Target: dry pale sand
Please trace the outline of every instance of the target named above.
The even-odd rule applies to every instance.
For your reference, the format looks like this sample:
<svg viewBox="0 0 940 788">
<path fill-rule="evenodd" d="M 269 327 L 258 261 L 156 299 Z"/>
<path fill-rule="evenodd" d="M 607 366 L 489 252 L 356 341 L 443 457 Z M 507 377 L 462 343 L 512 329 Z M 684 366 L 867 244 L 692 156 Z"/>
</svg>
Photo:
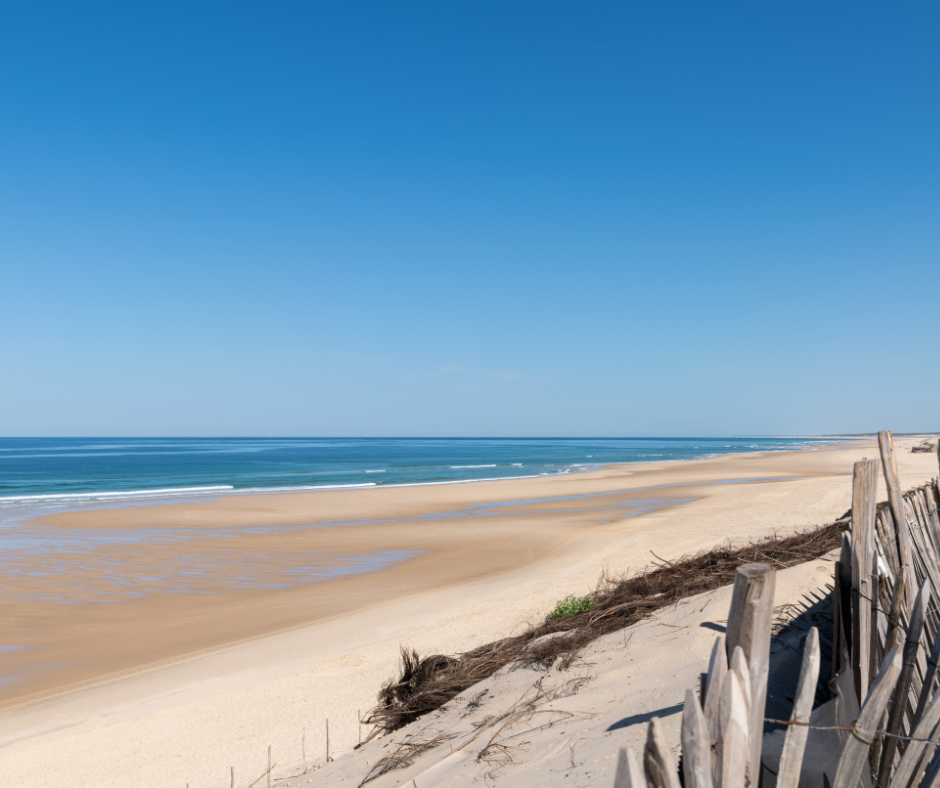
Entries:
<svg viewBox="0 0 940 788">
<path fill-rule="evenodd" d="M 619 748 L 629 746 L 641 758 L 651 716 L 661 718 L 678 761 L 683 703 L 687 690 L 699 691 L 699 674 L 706 671 L 711 647 L 724 630 L 731 599 L 731 586 L 687 599 L 647 620 L 594 641 L 569 670 L 502 670 L 451 700 L 444 708 L 390 735 L 379 737 L 329 763 L 296 764 L 274 783 L 275 787 L 358 785 L 388 756 L 446 736 L 447 740 L 415 758 L 410 765 L 374 777 L 368 784 L 374 788 L 409 787 L 432 788 L 502 784 L 521 788 L 613 786 Z M 769 717 L 788 719 L 799 673 L 803 639 L 811 626 L 819 628 L 824 644 L 820 676 L 831 675 L 827 634 L 831 632 L 831 584 L 835 553 L 776 573 L 776 634 L 772 642 L 768 708 Z"/>
<path fill-rule="evenodd" d="M 25 600 L 12 605 L 0 578 L 2 626 L 43 653 L 43 669 L 30 671 L 18 652 L 0 654 L 0 674 L 17 674 L 0 718 L 0 759 L 6 780 L 36 786 L 228 786 L 230 766 L 236 767 L 236 785 L 246 786 L 262 772 L 269 743 L 287 775 L 300 760 L 301 731 L 306 727 L 307 757 L 323 759 L 325 719 L 329 718 L 333 752 L 348 751 L 358 738 L 357 711 L 370 708 L 379 685 L 393 673 L 399 644 L 413 645 L 421 651 L 457 652 L 504 635 L 545 615 L 562 595 L 590 590 L 602 569 L 627 573 L 649 562 L 652 550 L 667 559 L 729 539 L 741 541 L 831 521 L 849 508 L 852 462 L 877 453 L 871 441 L 850 446 L 804 452 L 735 456 L 688 462 L 617 466 L 590 474 L 492 483 L 227 498 L 184 505 L 114 509 L 47 517 L 43 529 L 174 527 L 202 529 L 265 526 L 266 530 L 229 540 L 230 561 L 249 563 L 258 577 L 276 576 L 301 551 L 315 549 L 328 558 L 349 551 L 403 549 L 421 554 L 383 571 L 317 583 L 293 583 L 285 589 L 231 587 L 231 575 L 208 576 L 196 593 L 169 594 L 158 587 L 140 599 L 67 605 Z M 937 456 L 908 454 L 911 438 L 898 444 L 901 481 L 908 487 L 937 475 Z M 203 549 L 198 538 L 175 543 L 174 550 L 145 555 L 143 559 L 172 567 L 175 555 L 193 558 Z M 688 500 L 623 520 L 642 498 Z M 296 527 L 327 520 L 358 521 L 344 526 Z M 472 506 L 503 501 L 489 517 Z M 113 593 L 106 576 L 87 586 Z"/>
</svg>

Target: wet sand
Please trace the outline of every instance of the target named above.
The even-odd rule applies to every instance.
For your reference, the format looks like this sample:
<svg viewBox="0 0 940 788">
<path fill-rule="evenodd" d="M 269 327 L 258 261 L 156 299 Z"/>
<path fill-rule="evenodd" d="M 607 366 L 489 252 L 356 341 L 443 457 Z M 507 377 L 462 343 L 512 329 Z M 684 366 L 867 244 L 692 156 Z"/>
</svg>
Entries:
<svg viewBox="0 0 940 788">
<path fill-rule="evenodd" d="M 652 560 L 651 550 L 668 559 L 730 539 L 738 542 L 831 521 L 849 508 L 852 461 L 877 454 L 871 441 L 846 447 L 671 463 L 630 464 L 584 474 L 495 482 L 278 495 L 233 496 L 206 501 L 80 511 L 44 517 L 37 527 L 53 534 L 121 534 L 141 529 L 190 530 L 186 537 L 159 543 L 109 543 L 81 568 L 54 574 L 58 593 L 70 587 L 105 595 L 114 601 L 70 603 L 24 596 L 23 583 L 0 578 L 4 638 L 32 648 L 0 652 L 0 673 L 18 679 L 5 687 L 0 733 L 5 772 L 36 785 L 223 784 L 230 766 L 253 772 L 267 742 L 277 750 L 298 749 L 302 727 L 318 732 L 310 752 L 320 752 L 323 720 L 330 716 L 333 748 L 342 751 L 357 741 L 356 709 L 368 710 L 382 681 L 391 676 L 399 643 L 447 653 L 473 647 L 544 615 L 561 595 L 589 590 L 602 570 L 632 572 Z M 380 555 L 393 550 L 413 554 L 382 570 L 316 581 L 297 579 L 311 566 L 336 567 L 351 556 Z M 899 457 L 902 482 L 907 487 L 936 475 L 936 455 L 908 455 L 901 439 Z M 208 557 L 223 567 L 189 579 L 185 590 L 173 589 L 175 566 Z M 68 769 L 41 756 L 50 746 L 69 760 Z M 120 576 L 143 564 L 149 571 L 128 586 Z"/>
<path fill-rule="evenodd" d="M 596 479 L 567 476 L 551 485 L 501 482 L 479 491 L 474 485 L 334 491 L 315 494 L 234 496 L 210 501 L 85 510 L 41 517 L 38 522 L 20 525 L 7 556 L 9 571 L 0 576 L 0 599 L 7 650 L 0 658 L 5 685 L 0 711 L 124 673 L 367 608 L 381 602 L 520 569 L 559 550 L 578 531 L 587 532 L 611 521 L 686 502 L 690 498 L 661 495 L 674 490 L 596 492 Z M 15 550 L 23 542 L 43 545 L 41 550 Z M 480 493 L 494 497 L 474 501 Z"/>
</svg>

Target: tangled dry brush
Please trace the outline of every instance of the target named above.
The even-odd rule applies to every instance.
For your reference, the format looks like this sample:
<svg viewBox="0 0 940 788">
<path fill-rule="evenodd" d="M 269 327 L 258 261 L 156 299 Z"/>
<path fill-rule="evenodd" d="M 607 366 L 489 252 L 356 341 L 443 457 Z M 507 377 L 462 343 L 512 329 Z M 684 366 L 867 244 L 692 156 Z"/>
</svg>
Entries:
<svg viewBox="0 0 940 788">
<path fill-rule="evenodd" d="M 680 600 L 730 584 L 739 565 L 750 562 L 763 562 L 779 568 L 786 568 L 818 557 L 838 547 L 849 522 L 843 518 L 829 525 L 782 538 L 775 537 L 741 548 L 725 545 L 671 562 L 660 559 L 640 574 L 621 580 L 602 579 L 590 610 L 571 616 L 548 618 L 519 635 L 492 642 L 455 657 L 434 655 L 422 658 L 413 650 L 403 649 L 400 676 L 383 687 L 369 719 L 376 727 L 375 733 L 394 731 L 439 708 L 467 688 L 487 678 L 503 667 L 533 665 L 569 667 L 586 646 L 602 635 L 625 628 Z"/>
</svg>

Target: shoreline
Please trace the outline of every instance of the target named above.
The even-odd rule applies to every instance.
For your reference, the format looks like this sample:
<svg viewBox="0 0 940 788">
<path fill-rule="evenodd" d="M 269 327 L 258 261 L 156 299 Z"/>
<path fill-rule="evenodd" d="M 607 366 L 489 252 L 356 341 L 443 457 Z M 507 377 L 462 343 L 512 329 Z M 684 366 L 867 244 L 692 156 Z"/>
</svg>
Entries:
<svg viewBox="0 0 940 788">
<path fill-rule="evenodd" d="M 358 604 L 320 619 L 195 650 L 167 662 L 102 678 L 100 683 L 33 700 L 0 713 L 0 742 L 16 776 L 36 780 L 41 747 L 63 748 L 85 764 L 84 748 L 106 747 L 103 736 L 117 737 L 120 764 L 114 771 L 139 783 L 210 780 L 231 759 L 238 765 L 239 730 L 262 730 L 279 748 L 299 735 L 300 728 L 331 718 L 331 735 L 338 752 L 357 740 L 355 709 L 369 709 L 380 684 L 394 673 L 399 643 L 411 645 L 426 653 L 455 653 L 512 633 L 514 627 L 543 616 L 560 597 L 591 588 L 603 570 L 629 574 L 649 562 L 651 549 L 668 559 L 729 540 L 743 541 L 776 530 L 786 531 L 830 521 L 849 508 L 852 462 L 871 452 L 872 441 L 814 451 L 734 454 L 708 460 L 620 464 L 590 473 L 472 485 L 399 488 L 382 487 L 383 494 L 365 496 L 363 491 L 335 491 L 319 496 L 318 514 L 362 515 L 371 510 L 413 519 L 429 511 L 495 501 L 514 505 L 523 515 L 500 512 L 489 518 L 375 527 L 371 534 L 424 540 L 449 533 L 451 544 L 438 543 L 420 563 L 405 562 L 400 568 L 355 577 L 343 587 L 358 594 Z M 272 496 L 235 497 L 160 510 L 169 521 L 211 528 L 235 522 L 293 522 L 305 496 L 278 496 L 279 512 L 271 511 Z M 560 499 L 572 493 L 634 501 L 653 498 L 659 484 L 685 485 L 684 503 L 605 523 L 598 507 Z M 155 506 L 98 510 L 95 527 L 105 531 L 147 521 Z M 904 486 L 936 474 L 936 455 L 904 455 L 898 445 Z M 330 583 L 338 587 L 344 580 L 309 584 L 316 594 L 273 592 L 278 607 L 300 604 L 309 617 L 309 606 Z M 74 528 L 88 515 L 75 513 L 44 518 L 46 528 Z M 154 730 L 146 751 L 134 742 L 138 725 Z M 371 529 L 358 526 L 317 531 L 350 534 Z M 556 498 L 554 506 L 527 504 L 526 500 Z M 55 786 L 82 785 L 60 774 Z M 102 774 L 96 785 L 120 784 Z M 206 727 L 206 714 L 221 723 Z M 66 731 L 53 730 L 66 724 L 80 727 Z"/>
<path fill-rule="evenodd" d="M 790 436 L 785 439 L 814 441 L 818 445 L 783 448 L 754 448 L 749 451 L 704 454 L 700 456 L 661 460 L 628 460 L 620 462 L 572 463 L 564 470 L 512 476 L 386 483 L 374 482 L 328 485 L 306 485 L 275 487 L 253 487 L 239 488 L 233 485 L 223 484 L 198 487 L 185 487 L 120 491 L 87 491 L 72 493 L 61 493 L 10 495 L 0 497 L 0 511 L 22 507 L 41 507 L 48 502 L 49 509 L 59 504 L 69 505 L 148 502 L 163 503 L 194 501 L 233 495 L 275 495 L 337 490 L 410 487 L 521 480 L 592 472 L 620 466 L 641 465 L 649 462 L 668 463 L 691 462 L 733 456 L 798 451 L 811 451 L 830 446 L 846 444 L 867 438 L 863 437 Z M 498 466 L 451 466 L 452 468 L 497 467 Z M 363 473 L 385 473 L 385 470 L 364 470 Z M 755 438 L 755 440 L 784 439 L 780 438 Z"/>
</svg>

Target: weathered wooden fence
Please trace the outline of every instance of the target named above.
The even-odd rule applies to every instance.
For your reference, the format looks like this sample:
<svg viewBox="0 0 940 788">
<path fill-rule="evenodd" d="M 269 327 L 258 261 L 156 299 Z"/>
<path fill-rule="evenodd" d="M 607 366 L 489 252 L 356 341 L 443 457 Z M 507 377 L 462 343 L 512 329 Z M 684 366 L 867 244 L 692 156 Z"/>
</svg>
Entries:
<svg viewBox="0 0 940 788">
<path fill-rule="evenodd" d="M 880 459 L 855 463 L 850 533 L 846 533 L 834 574 L 832 700 L 813 711 L 820 664 L 819 634 L 814 627 L 806 639 L 791 718 L 786 721 L 764 720 L 776 571 L 764 564 L 747 564 L 737 570 L 726 632 L 714 645 L 700 698 L 691 690 L 686 694 L 681 726 L 681 778 L 685 788 L 769 788 L 774 784 L 779 788 L 940 788 L 940 693 L 937 689 L 940 654 L 940 614 L 936 603 L 940 598 L 940 488 L 937 480 L 902 495 L 891 433 L 879 433 Z M 680 772 L 660 719 L 651 719 L 641 762 L 630 747 L 620 751 L 614 788 L 680 788 Z M 765 732 L 765 722 L 784 724 L 787 730 L 778 756 Z M 879 506 L 876 495 L 879 470 L 887 484 L 888 502 Z"/>
</svg>

